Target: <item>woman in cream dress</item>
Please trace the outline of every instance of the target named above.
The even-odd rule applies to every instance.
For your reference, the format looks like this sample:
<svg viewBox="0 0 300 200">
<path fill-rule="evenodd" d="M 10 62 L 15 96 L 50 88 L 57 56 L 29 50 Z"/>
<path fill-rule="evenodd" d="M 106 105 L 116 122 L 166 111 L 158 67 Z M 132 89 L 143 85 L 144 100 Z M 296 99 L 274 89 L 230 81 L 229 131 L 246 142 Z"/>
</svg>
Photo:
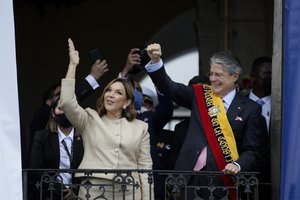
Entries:
<svg viewBox="0 0 300 200">
<path fill-rule="evenodd" d="M 105 87 L 101 96 L 97 101 L 96 110 L 89 108 L 83 109 L 78 103 L 74 92 L 76 68 L 79 63 L 79 53 L 75 49 L 72 39 L 68 39 L 70 61 L 66 77 L 62 79 L 61 96 L 61 108 L 65 113 L 67 117 L 81 135 L 83 140 L 84 150 L 84 157 L 78 169 L 141 169 L 152 170 L 152 162 L 150 154 L 150 145 L 148 128 L 146 123 L 136 119 L 136 112 L 134 108 L 134 95 L 132 86 L 124 79 L 114 79 Z M 141 174 L 133 172 L 134 181 L 138 183 L 140 187 L 134 188 L 135 194 L 135 199 L 150 199 L 150 188 L 148 182 L 148 173 Z M 89 181 L 95 184 L 111 184 L 114 178 L 114 174 L 108 174 L 94 173 Z M 90 199 L 100 196 L 102 192 L 99 187 L 92 187 L 89 191 Z M 106 187 L 104 195 L 108 199 L 112 199 L 113 194 L 112 187 Z M 117 186 L 115 189 L 114 195 L 115 199 L 121 199 L 123 194 Z M 79 194 L 79 198 L 86 199 L 87 190 L 81 186 Z M 126 199 L 132 199 L 133 195 L 132 188 L 127 186 Z M 99 61 L 104 69 L 104 73 L 108 71 L 107 65 L 105 60 Z M 77 173 L 77 177 L 84 176 Z"/>
</svg>

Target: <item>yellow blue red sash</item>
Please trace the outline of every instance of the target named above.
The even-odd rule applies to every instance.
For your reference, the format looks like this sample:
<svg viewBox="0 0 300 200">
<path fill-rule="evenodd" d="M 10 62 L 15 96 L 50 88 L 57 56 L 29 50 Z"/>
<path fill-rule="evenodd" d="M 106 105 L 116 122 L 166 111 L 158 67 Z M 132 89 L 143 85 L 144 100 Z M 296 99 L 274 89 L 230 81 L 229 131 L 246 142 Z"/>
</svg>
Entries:
<svg viewBox="0 0 300 200">
<path fill-rule="evenodd" d="M 195 91 L 198 108 L 204 128 L 207 139 L 209 145 L 219 170 L 220 172 L 225 168 L 226 164 L 236 161 L 239 157 L 233 132 L 229 123 L 223 103 L 221 97 L 215 95 L 213 91 L 212 92 L 212 87 L 208 85 L 197 84 L 193 86 Z M 232 186 L 233 182 L 231 178 L 227 176 L 224 176 L 223 179 L 225 186 Z M 231 199 L 236 199 L 235 191 L 229 189 Z"/>
</svg>

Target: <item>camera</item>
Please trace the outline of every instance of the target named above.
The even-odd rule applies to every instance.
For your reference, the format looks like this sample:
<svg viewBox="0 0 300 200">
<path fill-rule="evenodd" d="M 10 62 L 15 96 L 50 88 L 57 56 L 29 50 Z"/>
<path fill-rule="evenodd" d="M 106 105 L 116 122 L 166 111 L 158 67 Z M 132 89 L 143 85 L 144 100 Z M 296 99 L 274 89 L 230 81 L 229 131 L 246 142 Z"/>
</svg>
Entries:
<svg viewBox="0 0 300 200">
<path fill-rule="evenodd" d="M 138 73 L 143 70 L 144 70 L 146 63 L 147 65 L 150 60 L 151 60 L 148 54 L 146 49 L 144 48 L 140 48 L 140 50 L 133 53 L 139 54 L 141 58 L 141 61 L 139 65 L 134 65 L 132 70 L 128 73 L 133 74 L 134 74 Z"/>
</svg>

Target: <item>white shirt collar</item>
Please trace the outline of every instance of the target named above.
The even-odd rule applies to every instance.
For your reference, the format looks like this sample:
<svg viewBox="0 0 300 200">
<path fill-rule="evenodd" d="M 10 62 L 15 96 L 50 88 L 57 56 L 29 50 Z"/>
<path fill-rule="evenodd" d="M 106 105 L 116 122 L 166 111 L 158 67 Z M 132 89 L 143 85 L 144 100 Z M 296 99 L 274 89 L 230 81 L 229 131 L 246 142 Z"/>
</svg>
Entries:
<svg viewBox="0 0 300 200">
<path fill-rule="evenodd" d="M 228 105 L 229 107 L 232 102 L 236 94 L 236 92 L 235 88 L 226 95 L 221 99 L 226 102 Z"/>
<path fill-rule="evenodd" d="M 256 101 L 261 98 L 258 97 L 254 94 L 252 89 L 251 89 L 249 94 L 249 98 L 253 100 L 254 101 Z M 267 96 L 266 96 L 262 98 L 260 99 L 262 100 L 267 104 L 270 104 L 271 100 L 271 95 Z"/>
<path fill-rule="evenodd" d="M 57 127 L 58 131 L 59 141 L 59 143 L 63 142 L 61 141 L 68 137 L 72 139 L 71 140 L 73 143 L 74 133 L 74 127 L 72 127 L 70 134 L 67 136 L 63 133 L 59 127 Z"/>
</svg>

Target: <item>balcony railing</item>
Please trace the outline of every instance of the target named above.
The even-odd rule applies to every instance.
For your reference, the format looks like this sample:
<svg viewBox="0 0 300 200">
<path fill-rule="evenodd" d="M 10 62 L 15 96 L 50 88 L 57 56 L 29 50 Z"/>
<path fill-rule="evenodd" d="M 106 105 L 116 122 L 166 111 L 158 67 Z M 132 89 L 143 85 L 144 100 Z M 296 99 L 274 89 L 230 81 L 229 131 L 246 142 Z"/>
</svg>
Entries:
<svg viewBox="0 0 300 200">
<path fill-rule="evenodd" d="M 258 173 L 252 172 L 248 173 L 244 172 L 237 175 L 224 175 L 223 173 L 215 172 L 173 171 L 151 170 L 92 170 L 48 169 L 23 169 L 23 190 L 24 200 L 44 199 L 49 200 L 64 199 L 64 189 L 69 188 L 76 192 L 72 196 L 72 200 L 79 199 L 93 200 L 90 195 L 90 191 L 92 187 L 97 188 L 97 198 L 93 199 L 107 199 L 107 191 L 113 194 L 112 199 L 120 200 L 120 195 L 118 198 L 114 196 L 115 192 L 121 194 L 123 200 L 128 199 L 138 199 L 133 191 L 140 189 L 139 179 L 136 181 L 133 174 L 145 174 L 148 178 L 149 188 L 145 188 L 149 191 L 149 199 L 154 199 L 153 188 L 154 181 L 153 174 L 156 176 L 162 176 L 164 179 L 165 200 L 198 200 L 235 199 L 237 200 L 258 199 L 258 187 L 259 183 L 257 177 Z M 62 185 L 62 181 L 61 173 L 66 173 L 75 174 L 79 173 L 84 176 L 80 181 Z M 92 178 L 100 174 L 108 176 L 113 178 L 110 182 L 101 184 L 93 183 Z M 225 186 L 222 181 L 224 177 L 230 178 L 233 184 Z M 194 179 L 199 177 L 204 184 L 192 185 Z M 79 187 L 84 194 L 80 199 L 77 193 Z M 127 195 L 130 190 L 132 195 Z M 190 197 L 191 193 L 196 197 Z"/>
</svg>

